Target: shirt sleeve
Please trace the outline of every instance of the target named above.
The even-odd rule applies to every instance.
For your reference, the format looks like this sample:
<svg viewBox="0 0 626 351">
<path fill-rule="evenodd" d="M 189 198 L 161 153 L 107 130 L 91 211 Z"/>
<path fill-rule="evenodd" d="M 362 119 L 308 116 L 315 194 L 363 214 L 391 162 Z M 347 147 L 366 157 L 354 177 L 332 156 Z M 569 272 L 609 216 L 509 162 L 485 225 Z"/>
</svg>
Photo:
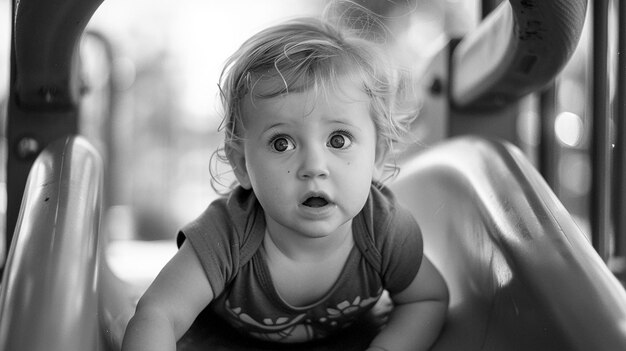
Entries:
<svg viewBox="0 0 626 351">
<path fill-rule="evenodd" d="M 411 213 L 407 210 L 398 206 L 389 218 L 386 233 L 382 238 L 378 245 L 381 255 L 381 263 L 383 283 L 386 289 L 392 294 L 401 292 L 413 281 L 420 267 L 423 256 L 423 241 L 421 231 L 417 223 Z"/>
<path fill-rule="evenodd" d="M 182 228 L 177 237 L 177 244 L 179 248 L 185 240 L 189 241 L 196 253 L 201 263 L 215 295 L 220 294 L 236 272 L 239 259 L 239 237 L 228 213 L 225 200 L 217 200 L 210 205 L 199 217 Z"/>
<path fill-rule="evenodd" d="M 380 272 L 384 287 L 391 293 L 398 293 L 408 287 L 415 277 L 420 267 L 423 255 L 423 241 L 420 227 L 410 212 L 398 204 L 392 192 L 384 187 L 372 189 L 370 200 L 368 205 L 371 218 L 369 227 L 373 229 L 373 233 L 376 249 L 379 255 Z"/>
</svg>

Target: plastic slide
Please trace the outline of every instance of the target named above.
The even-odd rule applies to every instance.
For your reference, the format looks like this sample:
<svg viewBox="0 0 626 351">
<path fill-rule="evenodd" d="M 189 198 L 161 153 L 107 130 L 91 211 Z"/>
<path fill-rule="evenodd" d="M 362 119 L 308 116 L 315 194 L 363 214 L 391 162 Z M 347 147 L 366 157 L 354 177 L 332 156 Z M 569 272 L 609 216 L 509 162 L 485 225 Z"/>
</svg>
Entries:
<svg viewBox="0 0 626 351">
<path fill-rule="evenodd" d="M 134 300 L 130 288 L 112 274 L 105 262 L 103 252 L 106 240 L 100 233 L 101 193 L 103 169 L 101 160 L 93 147 L 80 137 L 71 137 L 58 140 L 47 147 L 37 158 L 29 174 L 13 241 L 9 252 L 0 290 L 0 350 L 12 351 L 109 350 L 118 350 L 126 323 L 134 309 Z"/>
<path fill-rule="evenodd" d="M 626 294 L 622 286 L 608 269 L 566 210 L 535 169 L 517 148 L 508 144 L 470 137 L 463 137 L 434 147 L 404 164 L 400 177 L 392 186 L 402 202 L 412 210 L 423 229 L 426 253 L 443 273 L 451 292 L 451 304 L 446 327 L 434 350 L 626 350 Z"/>
<path fill-rule="evenodd" d="M 391 184 L 402 202 L 411 209 L 424 230 L 426 253 L 443 273 L 452 293 L 446 326 L 433 350 L 626 350 L 626 293 L 595 252 L 584 235 L 539 175 L 515 147 L 495 141 L 466 137 L 445 142 L 416 156 L 405 164 L 400 178 Z M 37 159 L 29 177 L 14 241 L 11 248 L 0 292 L 0 350 L 119 350 L 124 328 L 134 308 L 135 298 L 128 287 L 113 275 L 102 258 L 106 240 L 99 231 L 101 174 L 100 158 L 84 139 L 73 137 L 54 142 Z M 360 334 L 367 329 L 355 330 L 329 342 L 302 347 L 255 344 L 242 338 L 204 313 L 179 343 L 179 350 L 259 350 L 360 350 L 370 334 Z"/>
</svg>

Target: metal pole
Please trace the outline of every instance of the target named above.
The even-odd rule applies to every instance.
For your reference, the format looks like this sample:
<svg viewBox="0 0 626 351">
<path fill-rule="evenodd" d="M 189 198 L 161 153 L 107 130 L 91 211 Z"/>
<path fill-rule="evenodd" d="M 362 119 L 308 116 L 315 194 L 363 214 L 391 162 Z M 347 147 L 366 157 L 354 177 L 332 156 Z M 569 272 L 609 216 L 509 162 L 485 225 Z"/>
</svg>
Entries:
<svg viewBox="0 0 626 351">
<path fill-rule="evenodd" d="M 609 243 L 610 217 L 610 149 L 609 126 L 608 72 L 607 68 L 608 44 L 608 0 L 596 0 L 592 2 L 593 20 L 592 65 L 592 116 L 593 120 L 591 154 L 592 172 L 590 210 L 590 221 L 592 244 L 603 259 L 607 260 L 610 253 Z"/>
<path fill-rule="evenodd" d="M 539 168 L 540 172 L 553 191 L 558 195 L 558 177 L 557 173 L 558 167 L 558 153 L 559 145 L 556 139 L 554 124 L 556 113 L 556 90 L 555 83 L 551 82 L 539 95 L 539 109 L 541 125 L 540 128 L 540 140 L 538 153 L 539 159 Z"/>
<path fill-rule="evenodd" d="M 626 257 L 626 139 L 626 33 L 626 5 L 623 1 L 616 1 L 617 6 L 618 40 L 617 45 L 618 55 L 617 78 L 617 86 L 614 121 L 615 119 L 616 136 L 614 152 L 614 187 L 613 212 L 615 239 L 616 246 L 615 251 L 616 256 Z"/>
</svg>

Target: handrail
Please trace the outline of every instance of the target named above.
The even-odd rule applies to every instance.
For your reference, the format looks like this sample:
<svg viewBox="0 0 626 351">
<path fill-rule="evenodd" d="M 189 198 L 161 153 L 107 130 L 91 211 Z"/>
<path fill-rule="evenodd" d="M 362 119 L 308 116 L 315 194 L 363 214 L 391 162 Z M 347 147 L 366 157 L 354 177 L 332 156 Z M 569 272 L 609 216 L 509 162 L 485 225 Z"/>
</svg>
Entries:
<svg viewBox="0 0 626 351">
<path fill-rule="evenodd" d="M 78 101 L 79 89 L 76 72 L 76 59 L 75 55 L 80 38 L 87 23 L 103 0 L 49 0 L 43 1 L 21 0 L 15 2 L 13 29 L 15 62 L 15 87 L 19 106 L 28 109 L 62 109 L 74 106 Z"/>
<path fill-rule="evenodd" d="M 481 22 L 477 29 L 461 40 L 452 52 L 450 94 L 453 105 L 459 108 L 498 108 L 516 100 L 523 96 L 544 86 L 552 80 L 566 64 L 576 48 L 583 28 L 588 0 L 505 0 Z"/>
<path fill-rule="evenodd" d="M 401 202 L 411 209 L 422 227 L 426 253 L 441 270 L 451 290 L 451 304 L 448 325 L 435 350 L 626 350 L 626 293 L 546 183 L 518 149 L 509 144 L 472 137 L 464 137 L 444 142 L 416 156 L 404 165 L 399 178 L 392 184 Z"/>
<path fill-rule="evenodd" d="M 11 71 L 7 120 L 7 184 L 6 247 L 10 246 L 27 176 L 36 155 L 51 142 L 63 136 L 78 134 L 78 106 L 81 89 L 79 58 L 77 54 L 81 37 L 88 22 L 103 0 L 11 0 L 13 7 L 11 59 Z"/>
<path fill-rule="evenodd" d="M 37 158 L 29 175 L 15 234 L 15 239 L 11 246 L 0 292 L 0 349 L 9 351 L 16 350 L 42 351 L 81 350 L 103 350 L 102 345 L 115 344 L 121 335 L 112 335 L 111 324 L 116 322 L 114 314 L 121 310 L 122 298 L 115 301 L 109 285 L 110 276 L 101 253 L 103 238 L 99 235 L 102 187 L 102 161 L 93 147 L 82 137 L 69 137 L 52 142 Z M 110 296 L 99 296 L 105 292 Z M 102 304 L 104 298 L 108 306 Z"/>
<path fill-rule="evenodd" d="M 618 55 L 616 88 L 615 115 L 615 142 L 613 164 L 613 178 L 614 182 L 613 189 L 613 215 L 615 238 L 615 255 L 622 260 L 626 260 L 626 58 L 624 54 Z M 617 24 L 618 22 L 618 45 L 617 49 L 620 54 L 626 52 L 626 3 L 623 1 L 617 3 L 618 15 Z"/>
</svg>

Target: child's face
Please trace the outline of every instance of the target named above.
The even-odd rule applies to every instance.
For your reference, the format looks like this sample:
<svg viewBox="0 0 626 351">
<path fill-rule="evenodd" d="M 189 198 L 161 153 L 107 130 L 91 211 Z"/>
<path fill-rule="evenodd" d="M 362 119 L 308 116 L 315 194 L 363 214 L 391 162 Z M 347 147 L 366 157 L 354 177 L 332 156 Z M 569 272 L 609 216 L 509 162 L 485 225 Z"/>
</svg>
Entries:
<svg viewBox="0 0 626 351">
<path fill-rule="evenodd" d="M 368 197 L 371 183 L 375 170 L 377 137 L 374 123 L 370 115 L 369 98 L 356 83 L 346 78 L 339 81 L 340 90 L 316 97 L 313 91 L 297 92 L 269 99 L 244 99 L 243 108 L 245 129 L 244 156 L 239 162 L 246 165 L 235 172 L 243 186 L 251 186 L 264 210 L 269 230 L 286 230 L 309 237 L 318 237 L 330 235 L 347 224 L 359 213 Z"/>
</svg>

